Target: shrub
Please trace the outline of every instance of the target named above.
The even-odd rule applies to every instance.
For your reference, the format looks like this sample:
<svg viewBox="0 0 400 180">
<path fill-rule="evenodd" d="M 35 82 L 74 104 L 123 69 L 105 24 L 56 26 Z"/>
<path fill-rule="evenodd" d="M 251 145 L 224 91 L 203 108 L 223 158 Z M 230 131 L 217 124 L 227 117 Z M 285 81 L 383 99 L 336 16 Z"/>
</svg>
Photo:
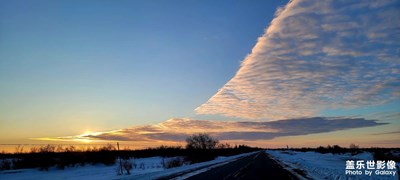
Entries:
<svg viewBox="0 0 400 180">
<path fill-rule="evenodd" d="M 145 165 L 142 161 L 142 163 L 140 163 L 140 167 L 138 168 L 142 169 L 145 169 Z"/>
<path fill-rule="evenodd" d="M 128 160 L 123 160 L 122 165 L 125 170 L 126 171 L 129 176 L 130 174 L 130 172 L 133 168 L 132 163 Z"/>
<path fill-rule="evenodd" d="M 170 158 L 166 160 L 164 157 L 162 161 L 162 166 L 166 169 L 177 167 L 179 167 L 183 165 L 184 163 L 184 159 L 179 157 L 174 157 L 176 158 Z"/>
<path fill-rule="evenodd" d="M 18 145 L 15 149 L 14 155 L 15 154 L 22 154 L 24 150 L 24 146 L 22 145 Z"/>
<path fill-rule="evenodd" d="M 13 167 L 11 167 L 12 165 L 11 160 L 5 159 L 1 161 L 0 166 L 0 170 L 9 170 Z"/>
</svg>

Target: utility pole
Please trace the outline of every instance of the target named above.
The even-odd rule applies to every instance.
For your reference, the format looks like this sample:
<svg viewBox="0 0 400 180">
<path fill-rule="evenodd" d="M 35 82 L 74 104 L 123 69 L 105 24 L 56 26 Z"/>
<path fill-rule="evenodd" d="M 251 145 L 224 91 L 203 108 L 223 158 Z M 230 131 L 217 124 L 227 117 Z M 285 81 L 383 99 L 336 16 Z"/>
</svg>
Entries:
<svg viewBox="0 0 400 180">
<path fill-rule="evenodd" d="M 123 174 L 123 170 L 121 158 L 119 146 L 119 143 L 117 142 L 118 155 L 119 159 L 120 167 L 120 174 L 122 175 Z"/>
</svg>

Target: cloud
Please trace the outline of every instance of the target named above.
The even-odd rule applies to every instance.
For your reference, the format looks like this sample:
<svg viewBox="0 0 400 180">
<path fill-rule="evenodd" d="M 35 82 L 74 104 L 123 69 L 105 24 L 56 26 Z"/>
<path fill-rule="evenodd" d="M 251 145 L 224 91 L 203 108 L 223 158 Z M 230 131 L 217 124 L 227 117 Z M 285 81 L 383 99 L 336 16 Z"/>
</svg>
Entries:
<svg viewBox="0 0 400 180">
<path fill-rule="evenodd" d="M 394 131 L 390 132 L 377 133 L 371 134 L 374 135 L 385 135 L 396 134 L 400 134 L 400 131 Z"/>
<path fill-rule="evenodd" d="M 264 33 L 258 40 L 251 53 L 245 58 L 235 76 L 213 95 L 210 99 L 195 110 L 198 114 L 219 114 L 225 116 L 247 118 L 251 119 L 262 118 L 273 120 L 285 118 L 306 117 L 314 116 L 323 109 L 334 108 L 351 108 L 369 105 L 383 104 L 400 98 L 400 27 L 400 2 L 387 0 L 377 1 L 318 1 L 292 0 L 284 7 L 278 9 L 276 16 Z"/>
<path fill-rule="evenodd" d="M 339 117 L 333 118 L 317 117 L 311 118 L 291 119 L 266 122 L 254 122 L 246 121 L 242 122 L 234 121 L 195 120 L 189 119 L 182 119 L 174 118 L 158 124 L 142 126 L 136 126 L 129 128 L 106 132 L 89 133 L 75 136 L 71 136 L 51 138 L 35 138 L 38 140 L 71 141 L 94 141 L 98 140 L 105 141 L 128 141 L 151 142 L 167 141 L 176 142 L 182 142 L 190 135 L 196 133 L 207 133 L 221 140 L 267 140 L 284 136 L 294 136 L 311 134 L 329 132 L 354 128 L 370 127 L 387 124 L 388 123 L 380 123 L 374 120 L 367 120 L 363 118 L 353 118 Z"/>
</svg>

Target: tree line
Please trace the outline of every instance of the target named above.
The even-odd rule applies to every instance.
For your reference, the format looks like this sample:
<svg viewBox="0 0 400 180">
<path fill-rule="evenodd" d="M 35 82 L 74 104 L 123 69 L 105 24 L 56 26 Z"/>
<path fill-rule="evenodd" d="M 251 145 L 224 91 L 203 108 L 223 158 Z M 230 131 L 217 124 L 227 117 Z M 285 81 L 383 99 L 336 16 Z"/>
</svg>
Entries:
<svg viewBox="0 0 400 180">
<path fill-rule="evenodd" d="M 221 143 L 216 139 L 207 134 L 195 134 L 186 138 L 186 147 L 176 146 L 162 146 L 138 150 L 128 150 L 126 149 L 117 151 L 117 149 L 113 144 L 108 144 L 98 148 L 91 148 L 84 150 L 80 150 L 74 146 L 68 146 L 64 148 L 62 146 L 48 145 L 32 148 L 30 153 L 23 153 L 23 147 L 16 147 L 16 152 L 11 154 L 7 153 L 0 153 L 0 170 L 35 168 L 46 171 L 51 167 L 56 167 L 59 169 L 64 169 L 68 167 L 83 166 L 90 164 L 97 164 L 114 165 L 118 158 L 125 160 L 132 158 L 140 158 L 157 156 L 168 157 L 183 157 L 180 161 L 187 163 L 196 163 L 211 160 L 218 156 L 227 156 L 259 150 L 261 148 L 255 148 L 244 145 L 240 145 L 232 146 L 226 143 Z M 173 167 L 180 163 L 178 162 L 170 162 L 166 167 L 172 166 Z M 124 164 L 124 166 L 129 166 L 129 164 Z"/>
</svg>

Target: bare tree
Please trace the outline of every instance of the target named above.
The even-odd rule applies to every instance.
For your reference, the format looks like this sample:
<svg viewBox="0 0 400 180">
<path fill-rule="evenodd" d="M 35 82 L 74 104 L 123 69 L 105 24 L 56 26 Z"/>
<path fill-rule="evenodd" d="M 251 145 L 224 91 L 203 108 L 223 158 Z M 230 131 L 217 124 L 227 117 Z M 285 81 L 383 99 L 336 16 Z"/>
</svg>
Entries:
<svg viewBox="0 0 400 180">
<path fill-rule="evenodd" d="M 231 145 L 228 143 L 223 144 L 225 143 L 219 143 L 217 146 L 218 149 L 227 149 L 231 148 Z"/>
<path fill-rule="evenodd" d="M 351 144 L 350 144 L 349 148 L 352 149 L 359 149 L 359 146 L 353 143 Z"/>
<path fill-rule="evenodd" d="M 189 149 L 215 149 L 218 143 L 218 141 L 219 140 L 215 139 L 209 135 L 204 133 L 200 133 L 191 136 L 186 139 L 186 144 L 187 142 L 186 148 Z"/>
<path fill-rule="evenodd" d="M 122 164 L 123 167 L 126 171 L 128 175 L 132 174 L 130 173 L 133 168 L 133 166 L 129 159 L 127 159 L 123 161 Z"/>
<path fill-rule="evenodd" d="M 24 151 L 24 146 L 23 145 L 19 145 L 15 148 L 15 152 L 13 153 L 18 154 L 22 154 Z"/>
</svg>

